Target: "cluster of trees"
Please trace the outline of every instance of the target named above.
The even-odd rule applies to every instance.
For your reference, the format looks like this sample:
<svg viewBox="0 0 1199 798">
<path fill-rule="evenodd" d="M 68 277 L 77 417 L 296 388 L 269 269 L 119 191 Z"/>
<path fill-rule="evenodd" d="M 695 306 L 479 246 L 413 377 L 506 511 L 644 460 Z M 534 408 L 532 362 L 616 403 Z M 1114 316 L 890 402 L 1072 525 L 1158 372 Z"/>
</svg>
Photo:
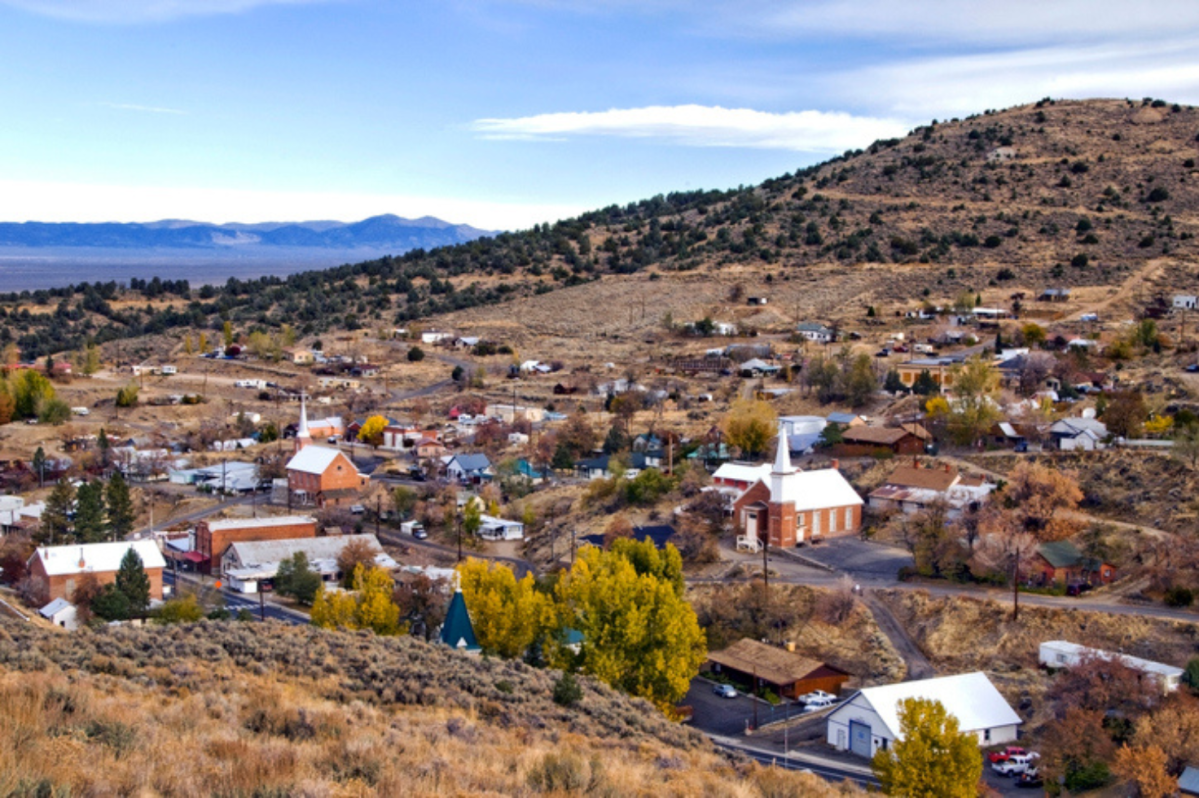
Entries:
<svg viewBox="0 0 1199 798">
<path fill-rule="evenodd" d="M 994 424 L 1004 418 L 999 401 L 1000 387 L 1000 374 L 994 365 L 979 356 L 953 367 L 949 372 L 954 395 L 951 401 L 939 395 L 928 400 L 926 407 L 927 416 L 934 424 L 943 426 L 953 440 L 960 445 L 970 445 L 986 434 Z"/>
<path fill-rule="evenodd" d="M 107 482 L 95 480 L 81 484 L 77 490 L 68 479 L 58 480 L 47 499 L 35 541 L 39 545 L 61 545 L 75 543 L 88 543 L 125 539 L 134 529 L 135 513 L 128 485 L 119 472 L 115 472 Z"/>
<path fill-rule="evenodd" d="M 61 424 L 70 418 L 70 409 L 64 400 L 58 398 L 54 387 L 45 374 L 30 367 L 7 372 L 0 379 L 0 424 L 5 424 L 17 419 L 37 419 L 40 423 Z"/>
<path fill-rule="evenodd" d="M 627 693 L 646 698 L 668 712 L 686 693 L 690 682 L 706 657 L 706 640 L 693 609 L 683 598 L 682 559 L 672 545 L 661 553 L 650 543 L 617 538 L 606 551 L 590 546 L 580 551 L 574 565 L 554 581 L 539 582 L 529 575 L 518 581 L 508 567 L 470 560 L 459 567 L 462 589 L 480 646 L 487 653 L 589 674 Z M 573 632 L 581 639 L 576 648 L 569 645 Z"/>
<path fill-rule="evenodd" d="M 401 624 L 400 609 L 393 598 L 394 582 L 384 569 L 376 567 L 368 567 L 360 563 L 353 568 L 351 579 L 351 589 L 347 591 L 329 591 L 322 584 L 316 592 L 312 605 L 311 619 L 313 624 L 322 628 L 354 630 L 369 629 L 380 635 L 398 635 L 408 632 L 407 624 Z"/>
<path fill-rule="evenodd" d="M 821 353 L 810 360 L 803 374 L 804 383 L 808 390 L 815 393 L 819 403 L 845 402 L 854 408 L 864 406 L 878 389 L 879 383 L 873 360 L 868 354 L 852 355 L 851 350 L 846 346 L 836 356 L 827 358 Z"/>
</svg>

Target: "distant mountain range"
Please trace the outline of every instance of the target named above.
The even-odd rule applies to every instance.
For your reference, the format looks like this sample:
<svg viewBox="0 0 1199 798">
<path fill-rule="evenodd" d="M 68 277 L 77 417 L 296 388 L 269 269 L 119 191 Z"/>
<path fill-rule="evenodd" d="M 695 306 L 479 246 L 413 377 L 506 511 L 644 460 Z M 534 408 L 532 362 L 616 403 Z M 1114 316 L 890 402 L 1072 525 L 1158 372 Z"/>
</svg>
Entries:
<svg viewBox="0 0 1199 798">
<path fill-rule="evenodd" d="M 397 254 L 419 248 L 428 249 L 467 242 L 493 233 L 464 225 L 454 225 L 432 217 L 406 219 L 393 215 L 382 215 L 351 223 L 320 221 L 243 224 L 214 224 L 183 220 L 165 220 L 148 223 L 0 223 L 0 247 L 37 249 L 54 248 L 93 248 L 119 250 L 202 250 L 246 254 L 250 251 L 264 254 L 272 248 L 387 251 Z"/>
</svg>

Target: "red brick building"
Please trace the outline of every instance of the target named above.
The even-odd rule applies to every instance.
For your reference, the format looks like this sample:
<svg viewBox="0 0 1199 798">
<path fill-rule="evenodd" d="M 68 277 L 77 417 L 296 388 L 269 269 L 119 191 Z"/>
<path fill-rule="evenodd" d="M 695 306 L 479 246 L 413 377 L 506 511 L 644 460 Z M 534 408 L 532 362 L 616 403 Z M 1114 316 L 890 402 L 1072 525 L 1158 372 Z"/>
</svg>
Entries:
<svg viewBox="0 0 1199 798">
<path fill-rule="evenodd" d="M 733 517 L 746 536 L 756 537 L 772 546 L 794 547 L 803 542 L 822 538 L 855 535 L 860 530 L 863 500 L 838 470 L 832 468 L 801 472 L 792 467 L 785 435 L 781 435 L 774 465 L 768 475 L 759 479 L 733 502 Z"/>
<path fill-rule="evenodd" d="M 322 507 L 352 504 L 356 502 L 361 490 L 370 479 L 361 475 L 355 465 L 339 450 L 313 445 L 306 413 L 306 407 L 302 396 L 301 403 L 301 414 L 295 441 L 295 453 L 286 466 L 290 499 L 302 505 L 311 504 Z"/>
<path fill-rule="evenodd" d="M 198 522 L 195 534 L 195 551 L 202 558 L 198 563 L 199 569 L 205 573 L 219 574 L 221 558 L 230 544 L 237 542 L 267 541 L 316 537 L 316 519 L 306 516 L 281 516 L 276 517 L 249 519 L 227 519 Z"/>
<path fill-rule="evenodd" d="M 122 560 L 131 548 L 136 551 L 150 580 L 150 595 L 152 599 L 162 600 L 162 577 L 165 561 L 156 543 L 152 541 L 133 541 L 70 545 L 38 548 L 27 562 L 38 605 L 44 605 L 59 597 L 72 602 L 74 593 L 84 574 L 92 574 L 102 586 L 114 582 Z"/>
</svg>

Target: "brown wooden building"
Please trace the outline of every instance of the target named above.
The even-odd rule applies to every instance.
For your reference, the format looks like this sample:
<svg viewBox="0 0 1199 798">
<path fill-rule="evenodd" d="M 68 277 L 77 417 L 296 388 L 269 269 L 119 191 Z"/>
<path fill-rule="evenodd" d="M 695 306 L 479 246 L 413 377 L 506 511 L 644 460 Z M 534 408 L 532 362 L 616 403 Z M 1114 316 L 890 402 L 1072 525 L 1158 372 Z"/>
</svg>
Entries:
<svg viewBox="0 0 1199 798">
<path fill-rule="evenodd" d="M 157 545 L 154 541 L 133 541 L 39 547 L 29 559 L 28 564 L 35 595 L 40 607 L 59 597 L 73 602 L 74 592 L 83 576 L 90 573 L 102 585 L 115 582 L 120 563 L 130 549 L 136 551 L 150 580 L 150 595 L 152 599 L 162 600 L 162 573 L 166 563 Z"/>
<path fill-rule="evenodd" d="M 255 519 L 225 519 L 199 522 L 196 528 L 195 550 L 202 558 L 197 563 L 202 572 L 215 574 L 220 572 L 221 558 L 230 544 L 237 542 L 264 541 L 310 538 L 316 537 L 316 520 L 308 516 L 281 516 Z"/>
<path fill-rule="evenodd" d="M 768 686 L 781 696 L 793 699 L 819 689 L 837 696 L 843 684 L 852 677 L 847 672 L 788 650 L 745 638 L 722 650 L 709 653 L 708 660 L 714 671 L 725 674 L 744 684 L 750 684 L 756 679 L 758 684 L 750 686 Z"/>
<path fill-rule="evenodd" d="M 838 445 L 838 453 L 844 456 L 868 456 L 881 450 L 885 450 L 897 455 L 914 454 L 924 454 L 926 444 L 932 442 L 933 437 L 925 428 L 918 424 L 905 424 L 898 427 L 872 427 L 866 426 L 852 427 L 841 432 L 842 443 Z"/>
</svg>

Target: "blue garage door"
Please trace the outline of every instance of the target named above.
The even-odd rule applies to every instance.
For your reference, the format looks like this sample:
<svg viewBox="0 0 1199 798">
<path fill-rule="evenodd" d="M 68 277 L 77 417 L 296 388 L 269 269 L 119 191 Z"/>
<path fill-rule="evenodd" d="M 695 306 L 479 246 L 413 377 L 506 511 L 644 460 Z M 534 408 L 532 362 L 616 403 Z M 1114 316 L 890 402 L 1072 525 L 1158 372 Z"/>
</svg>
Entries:
<svg viewBox="0 0 1199 798">
<path fill-rule="evenodd" d="M 868 758 L 872 756 L 871 745 L 871 726 L 852 721 L 849 723 L 850 737 L 850 748 L 853 753 Z"/>
</svg>

